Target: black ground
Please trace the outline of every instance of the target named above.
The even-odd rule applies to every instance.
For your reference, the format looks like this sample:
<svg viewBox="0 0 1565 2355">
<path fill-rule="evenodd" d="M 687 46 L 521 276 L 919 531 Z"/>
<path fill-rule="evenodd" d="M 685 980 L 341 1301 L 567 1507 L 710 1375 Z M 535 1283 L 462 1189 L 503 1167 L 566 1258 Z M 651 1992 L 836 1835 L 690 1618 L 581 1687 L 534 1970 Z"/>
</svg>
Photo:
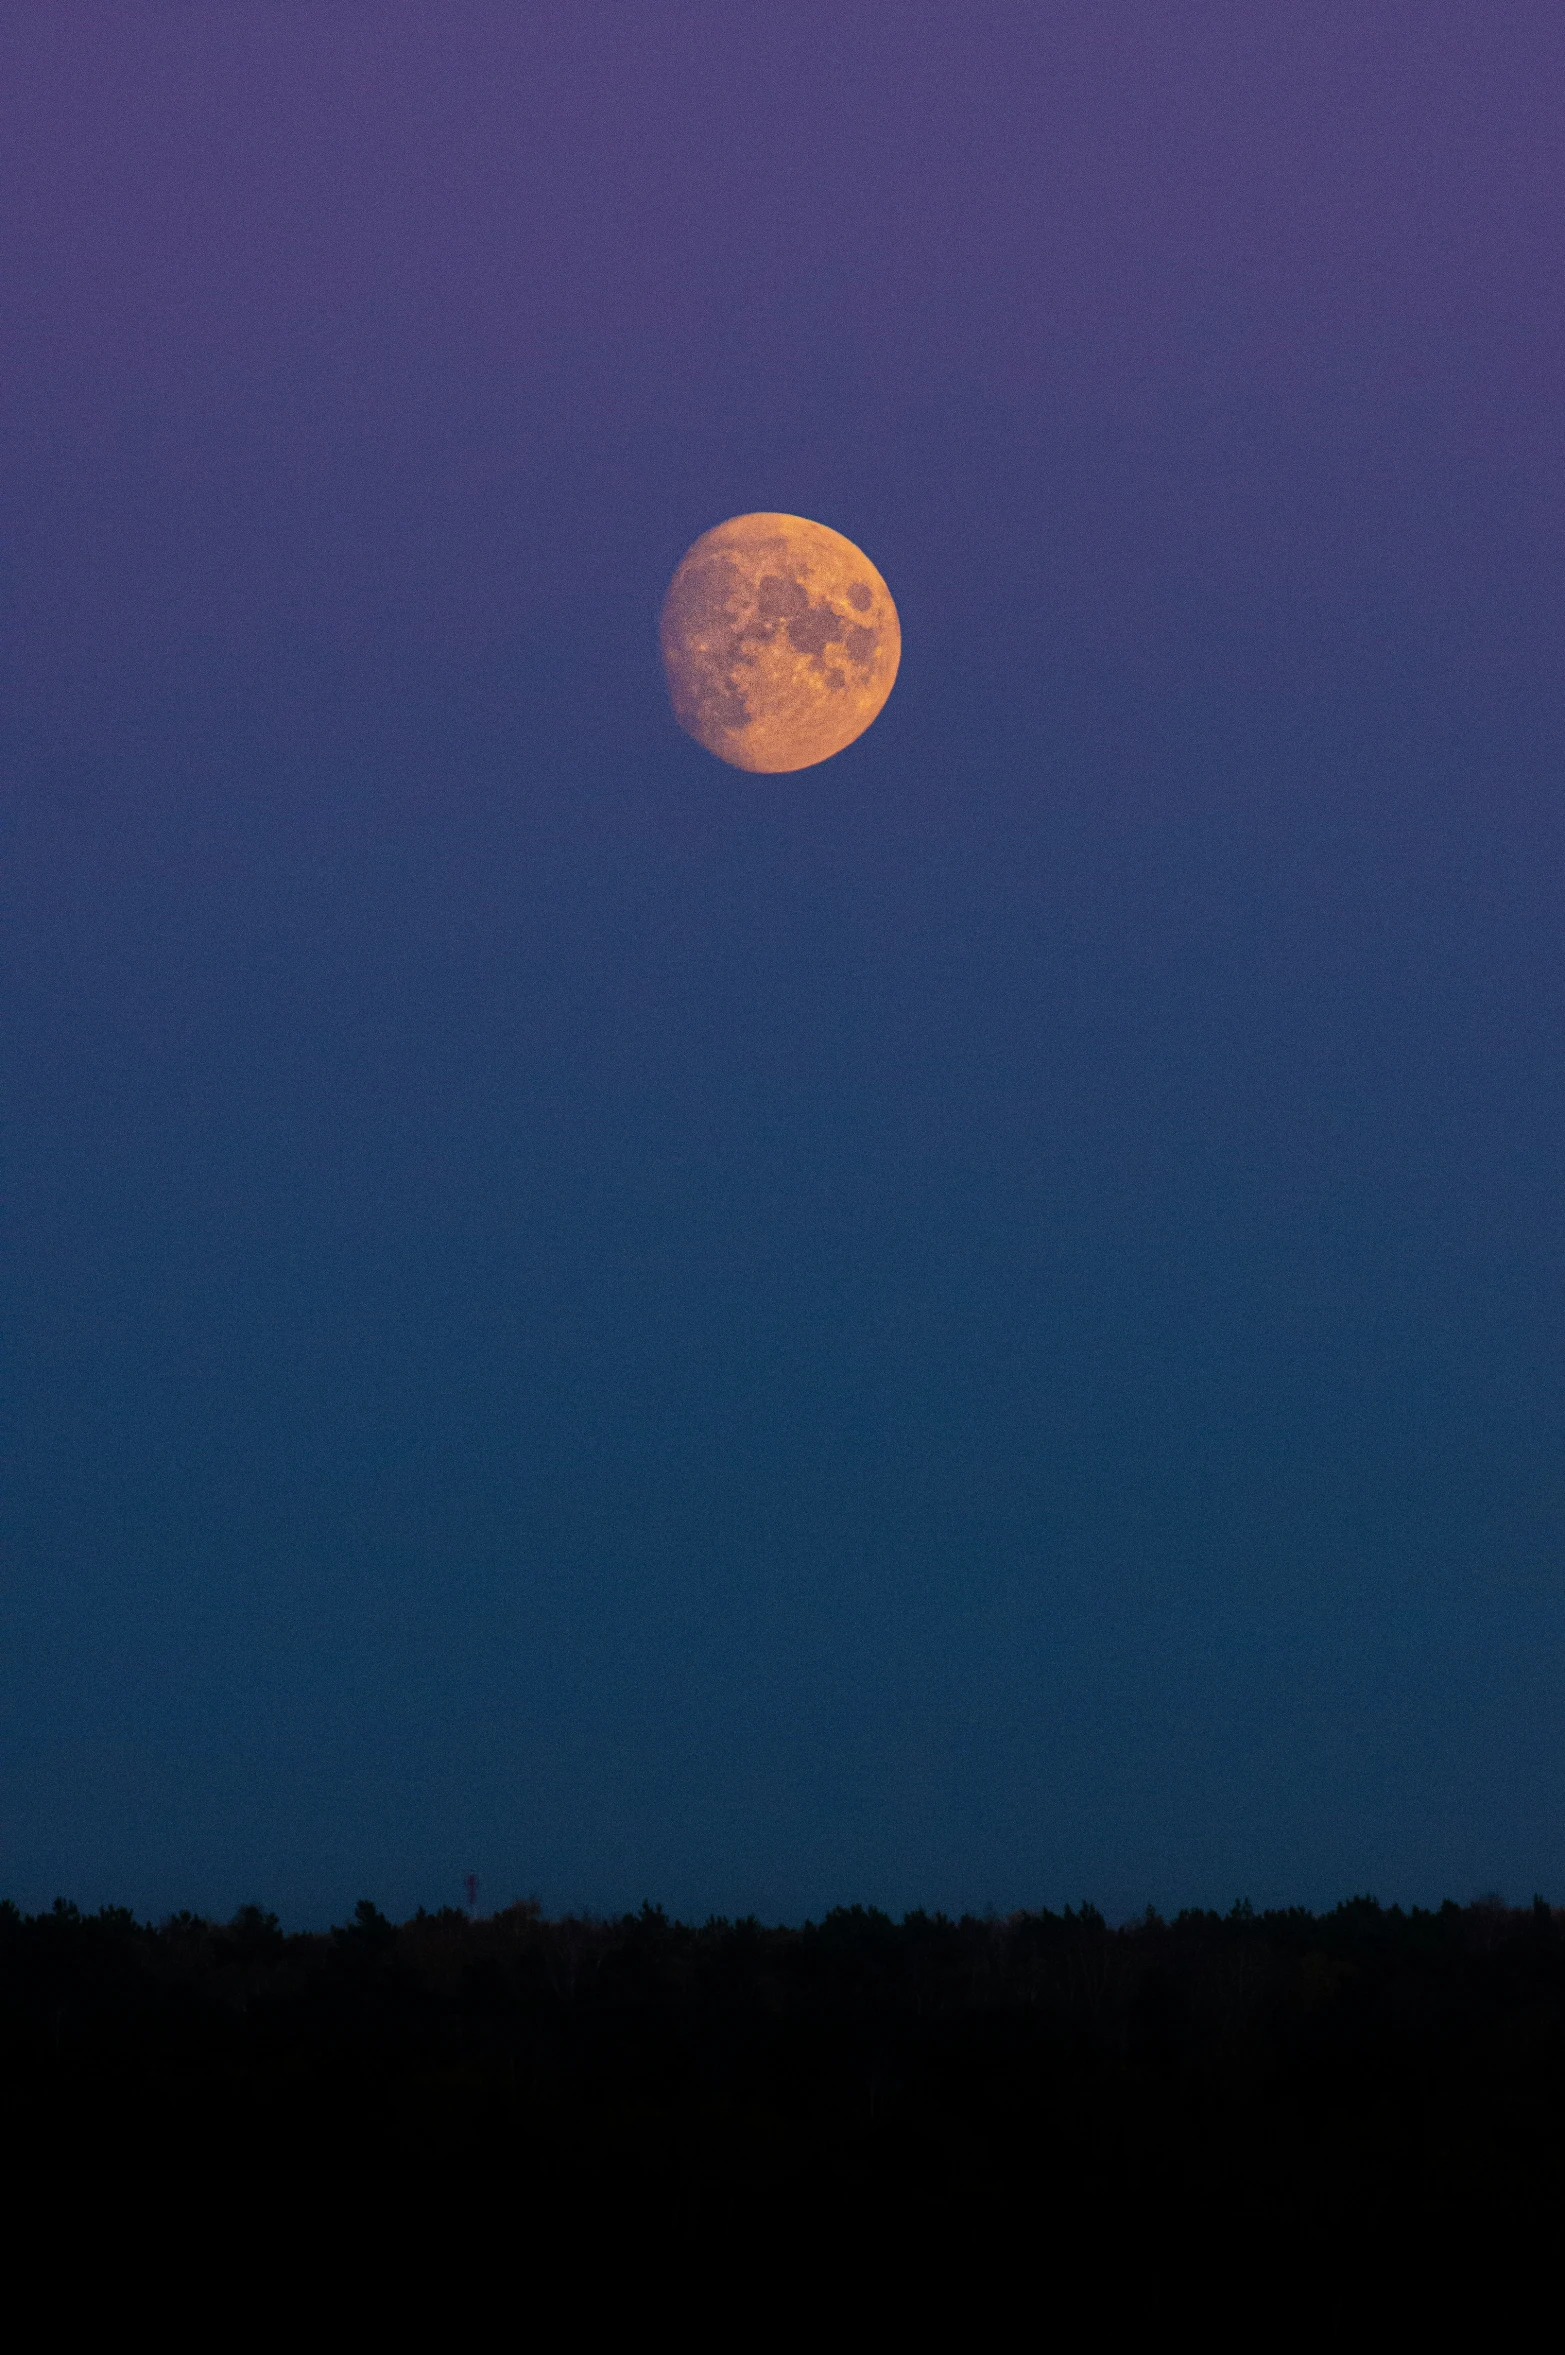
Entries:
<svg viewBox="0 0 1565 2355">
<path fill-rule="evenodd" d="M 1362 1898 L 1329 1912 L 1189 1913 L 1112 1930 L 1091 1907 L 978 1920 L 844 1910 L 798 1930 L 722 1921 L 686 1928 L 651 1907 L 617 1920 L 545 1919 L 529 1904 L 474 1921 L 454 1909 L 394 1926 L 368 1904 L 330 1934 L 289 1935 L 256 1907 L 222 1926 L 184 1915 L 152 1928 L 119 1911 L 0 1912 L 0 2020 L 10 2139 L 56 2206 L 84 2215 L 156 2196 L 175 2214 L 273 2215 L 281 2203 L 402 2219 L 438 2213 L 560 2245 L 571 2236 L 617 2245 L 632 2225 L 719 2244 L 817 2245 L 834 2235 L 936 2249 L 975 2233 L 993 2245 L 1188 2247 L 1220 2230 L 1229 2242 L 1330 2251 L 1352 2235 L 1469 2246 L 1495 2226 L 1543 2245 L 1565 2215 L 1565 1913 L 1486 1902 L 1409 1913 Z"/>
</svg>

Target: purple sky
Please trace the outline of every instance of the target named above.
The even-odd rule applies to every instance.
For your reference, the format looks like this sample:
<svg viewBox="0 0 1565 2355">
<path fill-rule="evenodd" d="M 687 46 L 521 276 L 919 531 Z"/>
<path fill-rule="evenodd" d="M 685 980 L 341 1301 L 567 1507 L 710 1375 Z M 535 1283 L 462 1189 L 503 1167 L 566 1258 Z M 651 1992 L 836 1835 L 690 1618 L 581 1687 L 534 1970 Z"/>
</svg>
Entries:
<svg viewBox="0 0 1565 2355">
<path fill-rule="evenodd" d="M 827 1904 L 1158 1903 L 1565 1892 L 1561 1805 L 1565 749 L 1565 25 L 1556 6 L 683 6 L 59 5 L 0 23 L 0 564 L 12 1442 L 6 1536 L 0 1880 L 19 1900 L 276 1906 L 292 1918 L 485 1893 L 798 1915 Z M 904 670 L 883 718 L 834 764 L 774 781 L 722 769 L 674 728 L 656 667 L 656 607 L 683 548 L 728 513 L 808 513 L 860 543 L 899 601 Z"/>
</svg>

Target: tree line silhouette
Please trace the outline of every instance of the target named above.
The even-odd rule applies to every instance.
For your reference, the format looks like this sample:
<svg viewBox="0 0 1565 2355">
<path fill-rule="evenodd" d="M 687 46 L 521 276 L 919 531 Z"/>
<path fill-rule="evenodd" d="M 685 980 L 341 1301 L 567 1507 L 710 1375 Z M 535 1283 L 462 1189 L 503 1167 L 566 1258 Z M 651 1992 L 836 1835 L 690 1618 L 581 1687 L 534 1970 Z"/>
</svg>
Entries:
<svg viewBox="0 0 1565 2355">
<path fill-rule="evenodd" d="M 843 1908 L 798 1928 L 723 1919 L 685 1926 L 651 1905 L 617 1919 L 546 1918 L 532 1901 L 478 1919 L 453 1907 L 393 1925 L 368 1901 L 329 1933 L 289 1933 L 256 1905 L 222 1925 L 183 1912 L 153 1927 L 112 1906 L 90 1915 L 63 1901 L 34 1917 L 0 1906 L 0 2043 L 13 2139 L 112 2171 L 133 2141 L 140 2166 L 220 2170 L 233 2185 L 322 2168 L 525 2203 L 535 2217 L 578 2203 L 736 2222 L 759 2213 L 933 2221 L 1047 2217 L 1061 2234 L 1106 2213 L 1167 2223 L 1218 2211 L 1235 2225 L 1313 2234 L 1356 2225 L 1557 2217 L 1565 2190 L 1565 1910 L 1491 1900 L 1406 1911 L 1359 1896 L 1330 1911 L 1189 1911 L 1112 1928 L 1091 1905 L 981 1919 Z"/>
</svg>

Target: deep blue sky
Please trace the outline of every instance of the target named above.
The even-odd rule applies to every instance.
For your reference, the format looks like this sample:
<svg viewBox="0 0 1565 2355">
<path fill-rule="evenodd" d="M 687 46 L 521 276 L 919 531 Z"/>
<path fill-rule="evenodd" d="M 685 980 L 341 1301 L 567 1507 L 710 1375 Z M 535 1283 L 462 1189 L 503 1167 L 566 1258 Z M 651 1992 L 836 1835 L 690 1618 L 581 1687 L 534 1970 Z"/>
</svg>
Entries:
<svg viewBox="0 0 1565 2355">
<path fill-rule="evenodd" d="M 834 1903 L 1105 1906 L 1565 1893 L 1565 1219 L 1565 168 L 1565 23 L 1557 4 L 1097 5 L 73 5 L 0 24 L 0 240 L 9 1392 L 0 1883 L 24 1903 L 274 1904 L 293 1922 L 454 1900 L 471 1868 L 485 1899 L 800 1915 Z M 725 769 L 677 732 L 656 669 L 656 607 L 685 545 L 726 514 L 770 507 L 816 516 L 862 544 L 899 600 L 905 663 L 882 720 L 832 764 L 776 780 Z"/>
</svg>

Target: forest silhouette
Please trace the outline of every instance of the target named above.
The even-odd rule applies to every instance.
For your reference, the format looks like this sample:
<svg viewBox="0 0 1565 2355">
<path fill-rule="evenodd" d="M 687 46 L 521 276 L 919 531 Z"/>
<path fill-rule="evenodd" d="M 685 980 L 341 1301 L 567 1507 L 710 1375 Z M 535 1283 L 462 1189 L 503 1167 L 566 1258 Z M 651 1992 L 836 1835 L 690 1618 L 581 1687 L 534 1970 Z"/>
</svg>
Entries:
<svg viewBox="0 0 1565 2355">
<path fill-rule="evenodd" d="M 126 2166 L 191 2182 L 214 2171 L 238 2200 L 283 2174 L 397 2185 L 400 2196 L 499 2200 L 534 2217 L 622 2213 L 740 2229 L 757 2218 L 898 2223 L 911 2231 L 1043 2219 L 1062 2236 L 1107 2216 L 1169 2227 L 1219 2213 L 1233 2230 L 1300 2235 L 1557 2218 L 1565 2188 L 1565 1910 L 1488 1900 L 1406 1911 L 1360 1896 L 1330 1911 L 1189 1911 L 1112 1928 L 1092 1906 L 979 1918 L 841 1908 L 799 1928 L 720 1919 L 687 1927 L 650 1905 L 621 1918 L 545 1918 L 531 1901 L 480 1918 L 452 1907 L 395 1925 L 367 1901 L 329 1933 L 285 1933 L 274 1915 L 248 1905 L 223 1925 L 183 1912 L 153 1927 L 121 1909 L 0 1910 L 0 2018 L 13 2138 L 80 2171 Z"/>
</svg>

